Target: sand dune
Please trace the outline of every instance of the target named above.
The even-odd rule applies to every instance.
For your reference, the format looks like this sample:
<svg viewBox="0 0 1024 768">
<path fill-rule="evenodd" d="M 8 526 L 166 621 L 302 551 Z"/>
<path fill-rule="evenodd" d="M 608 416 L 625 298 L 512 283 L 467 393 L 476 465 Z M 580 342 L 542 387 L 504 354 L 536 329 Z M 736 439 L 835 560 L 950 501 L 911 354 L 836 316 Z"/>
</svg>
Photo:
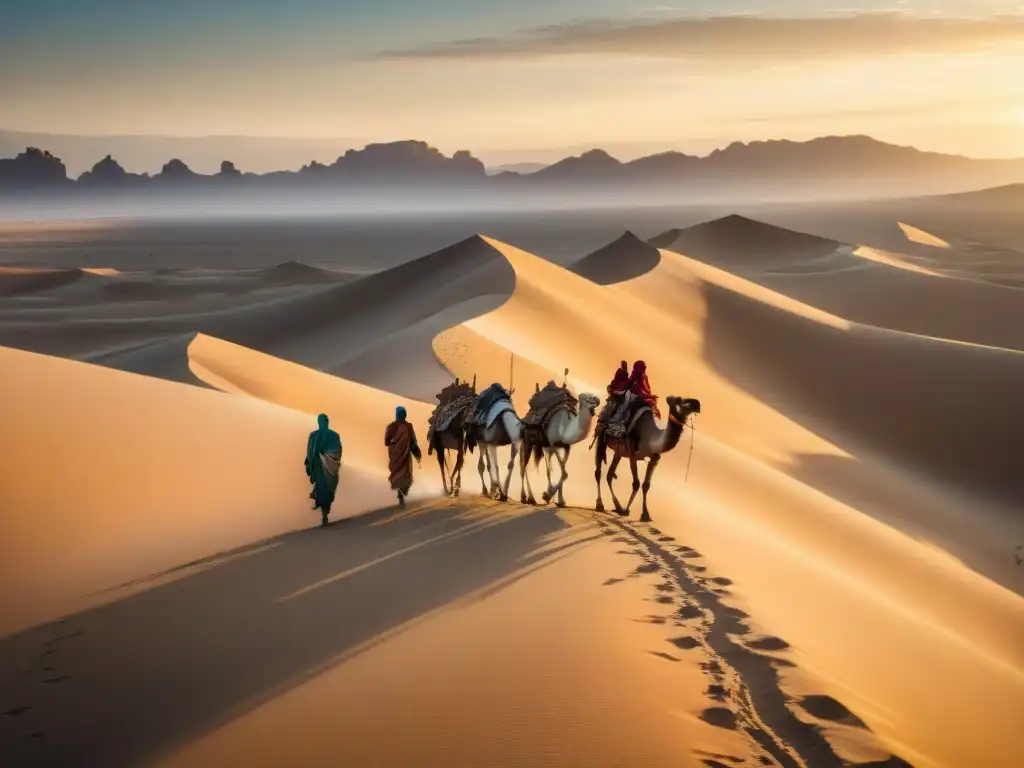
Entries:
<svg viewBox="0 0 1024 768">
<path fill-rule="evenodd" d="M 337 272 L 289 262 L 264 270 L 176 275 L 156 278 L 151 274 L 118 281 L 118 298 L 147 304 L 110 304 L 107 290 L 68 302 L 65 298 L 45 307 L 0 306 L 0 343 L 40 352 L 96 361 L 117 368 L 124 346 L 165 345 L 184 334 L 204 333 L 258 349 L 321 370 L 344 371 L 346 362 L 369 353 L 382 340 L 407 331 L 410 326 L 438 315 L 445 324 L 455 324 L 473 315 L 452 316 L 452 306 L 462 306 L 464 300 L 487 294 L 507 295 L 512 289 L 513 276 L 503 259 L 479 239 L 471 239 L 454 247 L 354 281 Z M 171 370 L 182 359 L 177 355 L 159 366 Z M 128 370 L 139 372 L 134 357 L 127 360 Z M 444 325 L 430 327 L 428 337 L 443 329 Z M 466 305 L 471 313 L 480 310 L 474 305 Z"/>
<path fill-rule="evenodd" d="M 0 269 L 0 296 L 19 296 L 46 291 L 65 286 L 78 281 L 91 273 L 82 269 L 40 269 L 5 267 Z"/>
<path fill-rule="evenodd" d="M 764 266 L 829 255 L 841 244 L 832 240 L 785 229 L 737 215 L 731 215 L 687 228 L 670 230 L 651 239 L 650 244 L 656 247 L 686 253 L 700 260 L 707 260 L 719 266 Z"/>
<path fill-rule="evenodd" d="M 264 269 L 110 275 L 126 300 L 105 304 L 83 279 L 0 301 L 0 337 L 90 363 L 0 348 L 2 429 L 19 451 L 0 471 L 2 518 L 0 685 L 14 714 L 0 722 L 0 749 L 25 765 L 84 758 L 108 765 L 321 764 L 589 764 L 842 766 L 850 763 L 925 768 L 1012 768 L 1019 757 L 1019 713 L 1024 710 L 1024 573 L 1009 556 L 1021 530 L 1023 433 L 1012 426 L 1024 374 L 1015 291 L 953 276 L 915 255 L 873 251 L 730 216 L 646 242 L 629 233 L 566 268 L 493 238 L 475 236 L 421 259 L 355 280 L 295 261 Z M 657 393 L 700 397 L 704 412 L 653 476 L 654 528 L 575 508 L 558 512 L 478 501 L 475 454 L 468 460 L 461 501 L 442 500 L 434 459 L 418 473 L 415 505 L 405 512 L 390 507 L 382 429 L 402 402 L 423 437 L 434 393 L 454 376 L 510 385 L 520 415 L 536 385 L 551 378 L 600 395 L 620 358 L 647 360 Z M 327 412 L 346 443 L 338 516 L 383 509 L 322 531 L 285 533 L 314 523 L 299 462 L 313 413 Z M 572 450 L 566 495 L 571 505 L 593 508 L 593 455 L 583 443 Z M 617 488 L 627 492 L 629 469 L 621 465 Z M 183 286 L 158 296 L 160 280 Z"/>
<path fill-rule="evenodd" d="M 643 241 L 631 232 L 627 231 L 617 240 L 583 257 L 572 265 L 572 271 L 596 283 L 605 285 L 623 281 L 647 272 L 656 267 L 660 258 L 657 248 Z"/>
<path fill-rule="evenodd" d="M 705 263 L 728 270 L 775 292 L 854 322 L 917 334 L 1017 350 L 1024 348 L 1024 303 L 1016 289 L 992 283 L 978 266 L 976 257 L 967 264 L 950 261 L 948 256 L 933 260 L 861 246 L 844 245 L 735 216 L 654 237 L 653 243 L 667 243 L 666 248 Z"/>
<path fill-rule="evenodd" d="M 2 516 L 3 633 L 53 616 L 91 593 L 123 581 L 291 529 L 306 527 L 317 517 L 310 509 L 301 464 L 306 435 L 316 422 L 309 414 L 328 412 L 346 444 L 345 466 L 336 518 L 388 504 L 394 499 L 386 485 L 386 456 L 380 437 L 399 399 L 203 336 L 189 345 L 190 364 L 211 386 L 255 394 L 262 398 L 238 397 L 71 361 L 2 349 L 4 435 L 19 448 L 2 467 L 3 509 L 17 509 L 19 514 Z M 425 421 L 426 407 L 407 402 L 411 414 Z M 434 484 L 425 476 L 418 492 L 429 494 Z M 61 564 L 59 568 L 39 568 L 44 560 Z M 282 402 L 297 410 L 278 408 L 267 401 Z M 52 477 L 53 461 L 61 468 Z"/>
<path fill-rule="evenodd" d="M 912 530 L 918 514 L 941 510 L 923 536 L 949 544 L 965 530 L 991 526 L 981 550 L 990 567 L 1016 523 L 1002 522 L 977 501 L 968 513 L 914 490 L 916 477 L 890 477 L 873 470 L 870 453 L 857 460 L 797 425 L 823 396 L 832 397 L 830 415 L 848 428 L 862 422 L 880 441 L 903 440 L 902 449 L 913 452 L 908 436 L 923 427 L 919 460 L 966 480 L 967 472 L 943 446 L 975 439 L 974 454 L 1005 461 L 997 471 L 980 461 L 969 467 L 981 481 L 1018 499 L 1020 488 L 1009 457 L 1020 453 L 1002 428 L 1021 376 L 1020 355 L 823 322 L 812 309 L 800 314 L 755 299 L 753 286 L 706 266 L 663 251 L 662 266 L 645 277 L 614 287 L 622 298 L 610 299 L 603 289 L 579 278 L 553 274 L 558 268 L 511 247 L 497 244 L 517 269 L 517 290 L 512 302 L 466 325 L 487 343 L 443 335 L 434 348 L 463 377 L 512 351 L 552 373 L 568 365 L 578 387 L 598 392 L 610 362 L 576 341 L 594 336 L 625 357 L 645 355 L 659 392 L 702 396 L 701 435 L 693 481 L 684 487 L 686 450 L 672 452 L 659 470 L 656 494 L 663 508 L 674 506 L 683 487 L 687 536 L 723 573 L 746 573 L 745 603 L 756 617 L 771 617 L 770 629 L 797 646 L 830 687 L 892 747 L 916 764 L 967 765 L 983 749 L 989 765 L 1012 765 L 1013 714 L 1024 701 L 1020 647 L 1015 638 L 1024 627 L 1024 602 L 928 547 L 871 520 L 864 512 Z M 864 380 L 847 369 L 821 385 L 819 377 L 847 351 L 854 355 L 852 370 L 891 370 L 900 356 L 914 354 L 947 369 L 1004 371 L 1005 383 L 974 435 L 942 419 L 952 404 L 974 392 L 962 374 L 925 399 L 921 393 L 936 384 L 927 367 L 909 375 L 921 379 L 894 386 L 897 398 L 864 390 Z M 910 508 L 882 510 L 876 500 L 859 510 L 816 491 L 814 472 L 795 481 L 809 457 L 850 465 L 843 478 L 849 503 L 858 498 L 857 483 L 881 480 L 876 491 Z M 807 406 L 787 419 L 751 395 L 767 396 L 760 383 L 799 363 L 805 349 L 813 370 L 798 370 L 778 388 L 783 393 L 803 376 L 807 384 L 793 400 Z M 592 503 L 590 456 L 579 448 L 571 460 L 571 503 Z M 704 306 L 690 309 L 673 325 L 663 307 L 673 284 L 704 298 Z M 913 690 L 892 686 L 891 664 L 919 682 Z M 957 676 L 923 682 L 941 657 L 943 671 L 957 665 Z M 733 315 L 733 336 L 750 339 L 744 344 L 721 337 L 724 315 Z M 723 356 L 750 360 L 744 376 L 726 366 Z M 970 721 L 972 737 L 944 737 L 937 719 L 961 735 Z M 783 595 L 815 595 L 802 610 Z M 677 521 L 666 513 L 657 518 L 659 527 L 676 530 Z M 852 615 L 872 633 L 848 632 Z M 745 394 L 723 378 L 723 373 L 754 390 Z M 884 712 L 900 711 L 903 725 L 895 726 Z M 687 328 L 686 320 L 702 316 L 703 328 Z M 701 361 L 705 337 L 715 357 Z M 619 322 L 607 307 L 617 307 L 630 322 Z M 877 360 L 857 359 L 868 347 Z M 677 302 L 685 306 L 687 293 L 677 294 Z M 1000 703 L 992 720 L 992 696 Z M 815 334 L 828 340 L 814 347 Z M 647 329 L 642 341 L 633 328 Z M 452 346 L 462 354 L 445 355 Z"/>
</svg>

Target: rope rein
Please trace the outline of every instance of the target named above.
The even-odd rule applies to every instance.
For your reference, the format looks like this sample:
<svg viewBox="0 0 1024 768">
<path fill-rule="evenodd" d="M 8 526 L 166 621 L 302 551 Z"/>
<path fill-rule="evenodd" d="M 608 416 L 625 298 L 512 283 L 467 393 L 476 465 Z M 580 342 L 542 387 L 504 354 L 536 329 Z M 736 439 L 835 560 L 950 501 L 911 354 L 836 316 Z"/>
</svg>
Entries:
<svg viewBox="0 0 1024 768">
<path fill-rule="evenodd" d="M 692 459 L 694 447 L 695 433 L 695 428 L 693 422 L 693 414 L 691 413 L 688 417 L 687 421 L 689 425 L 691 433 L 691 443 L 687 463 L 686 471 L 684 479 L 684 484 L 688 482 L 688 478 L 690 470 L 690 466 Z"/>
</svg>

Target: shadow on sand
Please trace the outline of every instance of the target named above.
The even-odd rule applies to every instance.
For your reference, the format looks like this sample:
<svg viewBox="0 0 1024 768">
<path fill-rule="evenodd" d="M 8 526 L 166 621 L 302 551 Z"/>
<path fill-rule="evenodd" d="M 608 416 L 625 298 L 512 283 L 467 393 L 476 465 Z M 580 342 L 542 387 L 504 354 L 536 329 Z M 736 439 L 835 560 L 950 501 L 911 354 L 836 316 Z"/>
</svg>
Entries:
<svg viewBox="0 0 1024 768">
<path fill-rule="evenodd" d="M 495 583 L 543 567 L 550 556 L 588 540 L 574 537 L 558 546 L 551 538 L 569 525 L 550 511 L 491 506 L 486 502 L 441 502 L 411 511 L 385 510 L 319 529 L 297 532 L 185 568 L 115 602 L 0 640 L 0 752 L 8 765 L 126 765 L 151 760 L 378 643 L 415 620 L 464 598 L 481 599 L 501 586 Z"/>
</svg>

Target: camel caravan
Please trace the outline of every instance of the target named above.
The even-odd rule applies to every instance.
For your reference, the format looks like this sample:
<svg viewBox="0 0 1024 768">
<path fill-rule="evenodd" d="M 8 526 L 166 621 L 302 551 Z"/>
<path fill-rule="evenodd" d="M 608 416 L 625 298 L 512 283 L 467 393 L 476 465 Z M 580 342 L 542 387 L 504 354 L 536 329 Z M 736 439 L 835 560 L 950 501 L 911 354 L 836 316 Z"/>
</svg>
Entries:
<svg viewBox="0 0 1024 768">
<path fill-rule="evenodd" d="M 609 450 L 612 454 L 605 477 L 615 512 L 627 517 L 638 492 L 642 491 L 641 523 L 651 521 L 647 500 L 652 477 L 663 454 L 676 448 L 691 415 L 701 411 L 699 400 L 674 396 L 667 397 L 667 426 L 659 427 L 655 419 L 661 417 L 657 397 L 651 392 L 644 362 L 636 361 L 631 372 L 624 360 L 607 388 L 607 401 L 599 416 L 597 410 L 602 398 L 588 392 L 574 396 L 567 386 L 568 368 L 561 386 L 552 381 L 542 388 L 537 384 L 526 415 L 520 419 L 512 402 L 513 391 L 496 382 L 477 394 L 475 376 L 472 383 L 456 381 L 437 394 L 438 403 L 428 421 L 427 453 L 436 453 L 445 493 L 455 498 L 461 492 L 461 475 L 467 453 L 479 449 L 477 466 L 481 483 L 481 495 L 506 502 L 517 455 L 520 459 L 521 503 L 537 505 L 527 469 L 531 458 L 535 466 L 545 462 L 547 486 L 541 497 L 544 502 L 554 501 L 557 507 L 565 507 L 563 488 L 568 475 L 567 462 L 573 446 L 593 437 L 590 447 L 595 449 L 596 510 L 605 510 L 601 494 L 601 474 Z M 621 460 L 628 460 L 632 476 L 632 491 L 624 507 L 618 500 L 612 484 Z M 509 458 L 503 480 L 498 449 L 509 447 Z M 647 460 L 645 475 L 641 483 L 638 464 Z M 553 478 L 553 461 L 558 465 L 558 478 Z M 449 467 L 448 453 L 456 454 Z"/>
</svg>

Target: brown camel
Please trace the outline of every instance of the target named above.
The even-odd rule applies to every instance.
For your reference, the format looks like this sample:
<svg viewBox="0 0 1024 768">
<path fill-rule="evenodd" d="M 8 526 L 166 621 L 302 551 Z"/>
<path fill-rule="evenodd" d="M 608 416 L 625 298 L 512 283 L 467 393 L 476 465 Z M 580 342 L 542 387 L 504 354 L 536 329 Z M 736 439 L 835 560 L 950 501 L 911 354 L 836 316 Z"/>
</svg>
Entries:
<svg viewBox="0 0 1024 768">
<path fill-rule="evenodd" d="M 626 436 L 606 438 L 603 432 L 597 437 L 595 478 L 598 492 L 596 507 L 597 511 L 605 511 L 601 495 L 601 469 L 606 457 L 605 449 L 610 448 L 614 454 L 609 466 L 606 479 L 616 511 L 619 515 L 627 516 L 638 491 L 642 489 L 642 512 L 640 522 L 651 522 L 647 501 L 647 497 L 654 471 L 663 454 L 675 448 L 679 443 L 687 418 L 694 413 L 700 413 L 701 407 L 699 400 L 690 398 L 684 399 L 677 396 L 669 396 L 665 401 L 669 410 L 667 426 L 663 429 L 657 426 L 653 412 L 645 406 Z M 612 484 L 618 464 L 624 457 L 629 460 L 633 481 L 632 492 L 624 509 L 618 501 Z M 645 459 L 649 461 L 643 483 L 639 481 L 638 462 Z"/>
<path fill-rule="evenodd" d="M 454 384 L 447 386 L 437 396 L 438 404 L 430 418 L 427 438 L 428 454 L 436 452 L 438 462 L 446 495 L 454 497 L 458 496 L 461 488 L 461 473 L 467 448 L 465 416 L 476 398 L 475 377 L 472 384 L 461 382 L 456 378 Z M 446 451 L 456 451 L 456 461 L 449 475 L 445 456 Z"/>
</svg>

